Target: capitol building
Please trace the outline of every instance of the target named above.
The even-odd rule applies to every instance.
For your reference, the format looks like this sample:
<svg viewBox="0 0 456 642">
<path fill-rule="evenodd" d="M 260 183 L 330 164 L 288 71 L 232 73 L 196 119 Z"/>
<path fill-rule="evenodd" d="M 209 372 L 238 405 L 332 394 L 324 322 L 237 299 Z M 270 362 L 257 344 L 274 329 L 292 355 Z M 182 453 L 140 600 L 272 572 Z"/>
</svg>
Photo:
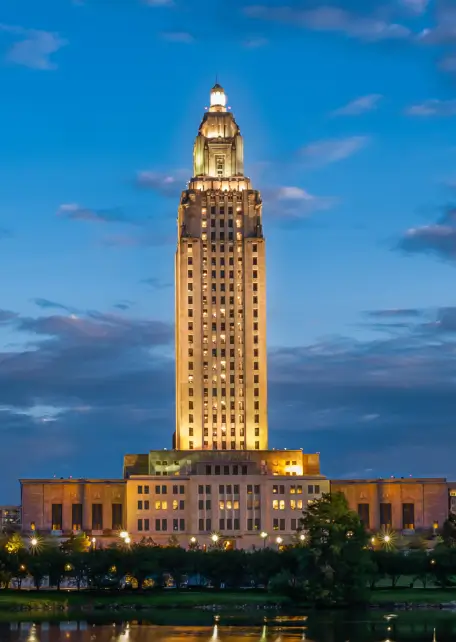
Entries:
<svg viewBox="0 0 456 642">
<path fill-rule="evenodd" d="M 176 426 L 171 448 L 125 455 L 121 479 L 21 479 L 23 531 L 35 530 L 61 537 L 84 531 L 101 546 L 118 540 L 120 532 L 127 531 L 132 543 L 147 539 L 164 546 L 171 540 L 186 548 L 192 545 L 251 549 L 258 546 L 285 545 L 294 541 L 305 506 L 330 491 L 330 481 L 321 474 L 319 455 L 301 450 L 277 450 L 268 448 L 267 350 L 266 333 L 266 242 L 263 227 L 261 193 L 254 188 L 244 169 L 244 141 L 222 87 L 216 83 L 210 94 L 210 105 L 204 113 L 193 147 L 193 174 L 178 204 L 175 273 Z M 334 483 L 338 490 L 346 493 L 352 507 L 359 512 L 368 527 L 421 528 L 443 521 L 448 513 L 448 486 L 445 480 L 354 480 Z"/>
</svg>

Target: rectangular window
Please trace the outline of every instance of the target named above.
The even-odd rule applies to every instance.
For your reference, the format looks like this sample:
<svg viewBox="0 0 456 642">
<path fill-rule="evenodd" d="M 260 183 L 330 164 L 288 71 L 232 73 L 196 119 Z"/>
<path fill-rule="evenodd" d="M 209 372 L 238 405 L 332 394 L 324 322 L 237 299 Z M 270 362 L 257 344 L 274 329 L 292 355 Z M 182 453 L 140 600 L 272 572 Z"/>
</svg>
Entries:
<svg viewBox="0 0 456 642">
<path fill-rule="evenodd" d="M 297 530 L 297 522 L 296 518 L 292 518 L 291 521 L 291 530 L 293 530 L 293 531 Z"/>
<path fill-rule="evenodd" d="M 137 503 L 137 508 L 138 510 L 142 510 L 143 508 L 143 502 L 142 500 L 138 500 Z"/>
<path fill-rule="evenodd" d="M 72 529 L 76 531 L 82 530 L 82 504 L 72 504 Z"/>
<path fill-rule="evenodd" d="M 162 519 L 162 531 L 167 531 L 167 519 Z"/>
<path fill-rule="evenodd" d="M 392 527 L 392 507 L 391 503 L 380 503 L 380 523 L 381 527 Z"/>
<path fill-rule="evenodd" d="M 122 504 L 116 503 L 112 503 L 112 530 L 122 530 L 123 524 Z"/>
<path fill-rule="evenodd" d="M 211 531 L 212 526 L 211 525 L 211 518 L 207 518 L 206 521 L 206 531 Z"/>
<path fill-rule="evenodd" d="M 282 531 L 286 530 L 285 529 L 285 519 L 280 519 L 279 524 L 280 524 L 279 529 Z"/>
<path fill-rule="evenodd" d="M 58 530 L 58 531 L 62 530 L 62 516 L 63 512 L 62 508 L 62 504 L 52 504 L 52 530 Z"/>
<path fill-rule="evenodd" d="M 161 521 L 160 519 L 156 519 L 155 522 L 155 530 L 159 532 L 161 529 Z"/>
<path fill-rule="evenodd" d="M 142 519 L 138 519 L 137 522 L 137 529 L 138 531 L 142 531 L 143 529 L 143 521 Z"/>
<path fill-rule="evenodd" d="M 103 521 L 102 504 L 92 504 L 92 530 L 103 530 Z"/>
<path fill-rule="evenodd" d="M 185 519 L 181 518 L 180 517 L 179 523 L 179 527 L 180 531 L 185 531 Z"/>
<path fill-rule="evenodd" d="M 200 532 L 204 531 L 204 519 L 200 518 L 199 521 L 199 525 L 198 527 Z"/>
<path fill-rule="evenodd" d="M 363 503 L 362 504 L 358 504 L 358 514 L 360 518 L 361 521 L 367 530 L 370 526 L 369 504 Z"/>
<path fill-rule="evenodd" d="M 144 488 L 144 494 L 148 494 L 147 495 L 151 492 L 150 491 L 149 485 L 145 485 Z"/>
<path fill-rule="evenodd" d="M 137 489 L 137 493 L 139 494 L 143 494 L 143 487 L 142 485 L 138 485 Z"/>
<path fill-rule="evenodd" d="M 403 529 L 407 529 L 412 530 L 415 528 L 415 518 L 414 503 L 403 503 L 402 508 Z"/>
<path fill-rule="evenodd" d="M 313 495 L 314 493 L 314 487 L 313 485 L 309 485 L 308 488 L 308 494 Z"/>
<path fill-rule="evenodd" d="M 320 487 L 319 485 L 315 485 L 315 494 L 320 494 Z"/>
<path fill-rule="evenodd" d="M 144 529 L 145 531 L 149 531 L 150 529 L 150 521 L 147 517 L 145 520 L 144 518 Z"/>
<path fill-rule="evenodd" d="M 179 525 L 178 519 L 173 519 L 173 531 L 178 531 L 178 523 Z"/>
</svg>

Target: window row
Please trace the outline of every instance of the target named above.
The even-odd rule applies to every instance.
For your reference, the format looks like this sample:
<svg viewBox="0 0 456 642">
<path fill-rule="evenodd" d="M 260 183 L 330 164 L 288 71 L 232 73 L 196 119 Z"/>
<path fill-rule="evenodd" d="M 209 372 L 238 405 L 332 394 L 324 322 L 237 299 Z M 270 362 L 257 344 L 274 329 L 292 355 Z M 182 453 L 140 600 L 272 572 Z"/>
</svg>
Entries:
<svg viewBox="0 0 456 642">
<path fill-rule="evenodd" d="M 168 521 L 165 517 L 165 519 L 155 519 L 155 532 L 168 532 Z M 143 519 L 139 518 L 137 522 L 137 530 L 140 532 L 144 532 L 150 531 L 150 520 L 146 518 L 147 519 Z M 185 532 L 185 519 L 172 519 L 172 529 L 174 532 L 178 531 Z"/>
<path fill-rule="evenodd" d="M 402 528 L 406 530 L 414 530 L 415 526 L 415 503 L 402 503 Z M 380 503 L 379 509 L 380 517 L 380 526 L 383 528 L 392 528 L 392 503 Z M 365 527 L 368 529 L 370 528 L 370 505 L 366 503 L 358 504 L 358 514 Z"/>
<path fill-rule="evenodd" d="M 288 489 L 290 494 L 302 494 L 303 490 L 302 485 L 291 485 Z M 312 495 L 315 494 L 320 494 L 320 485 L 308 485 L 307 490 L 308 494 Z M 274 485 L 272 490 L 273 494 L 278 494 L 283 495 L 286 491 L 285 485 Z M 286 462 L 287 466 L 293 465 L 297 465 L 297 461 L 290 464 L 290 462 Z M 274 465 L 278 465 L 275 462 Z"/>
<path fill-rule="evenodd" d="M 72 504 L 71 517 L 71 529 L 78 532 L 84 528 L 95 530 L 102 530 L 105 528 L 109 528 L 113 530 L 120 530 L 124 527 L 123 520 L 123 505 L 119 503 L 113 503 L 111 506 L 110 522 L 105 523 L 103 512 L 103 505 L 96 503 L 92 504 L 91 509 L 91 524 L 83 524 L 83 504 L 79 503 Z M 63 504 L 52 504 L 51 509 L 51 526 L 53 531 L 59 531 L 63 530 Z"/>
<path fill-rule="evenodd" d="M 289 500 L 289 508 L 292 510 L 303 510 L 303 500 L 299 499 L 300 500 Z M 286 510 L 286 504 L 285 500 L 272 500 L 272 506 L 273 510 Z"/>
<path fill-rule="evenodd" d="M 174 484 L 170 488 L 170 494 L 176 495 L 180 494 L 181 495 L 185 494 L 185 485 L 180 485 Z M 155 485 L 155 495 L 168 495 L 168 485 Z M 137 495 L 146 494 L 150 494 L 150 489 L 149 485 L 137 485 Z M 156 461 L 156 465 L 160 465 L 160 463 Z"/>
</svg>

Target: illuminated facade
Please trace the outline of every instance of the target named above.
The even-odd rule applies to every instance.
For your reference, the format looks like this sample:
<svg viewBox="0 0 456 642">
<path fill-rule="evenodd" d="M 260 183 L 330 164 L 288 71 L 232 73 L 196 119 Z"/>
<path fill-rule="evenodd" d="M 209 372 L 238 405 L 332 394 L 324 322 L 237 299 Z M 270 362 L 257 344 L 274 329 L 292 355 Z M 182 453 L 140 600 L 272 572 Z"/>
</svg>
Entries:
<svg viewBox="0 0 456 642">
<path fill-rule="evenodd" d="M 210 107 L 204 116 L 194 145 L 193 160 L 193 176 L 181 198 L 178 213 L 178 239 L 176 260 L 176 448 L 186 450 L 266 450 L 268 439 L 267 414 L 266 298 L 265 267 L 265 242 L 262 229 L 261 197 L 244 174 L 244 152 L 243 139 L 233 115 L 226 107 L 226 96 L 222 87 L 216 85 L 211 92 Z"/>
</svg>

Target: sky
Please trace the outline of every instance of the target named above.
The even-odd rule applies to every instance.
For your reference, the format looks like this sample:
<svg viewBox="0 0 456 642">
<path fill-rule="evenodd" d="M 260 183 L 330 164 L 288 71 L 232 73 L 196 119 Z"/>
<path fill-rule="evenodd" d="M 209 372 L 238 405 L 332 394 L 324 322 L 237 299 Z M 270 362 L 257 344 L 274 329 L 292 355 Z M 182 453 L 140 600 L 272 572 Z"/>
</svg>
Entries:
<svg viewBox="0 0 456 642">
<path fill-rule="evenodd" d="M 223 85 L 245 141 L 246 171 L 262 194 L 267 254 L 269 415 L 270 447 L 302 448 L 307 452 L 320 452 L 322 472 L 329 477 L 456 476 L 454 441 L 456 422 L 456 6 L 455 0 L 199 0 L 3 0 L 0 14 L 0 503 L 19 502 L 19 477 L 120 477 L 123 454 L 170 446 L 174 423 L 174 259 L 178 197 L 191 175 L 193 142 L 216 78 Z"/>
</svg>

